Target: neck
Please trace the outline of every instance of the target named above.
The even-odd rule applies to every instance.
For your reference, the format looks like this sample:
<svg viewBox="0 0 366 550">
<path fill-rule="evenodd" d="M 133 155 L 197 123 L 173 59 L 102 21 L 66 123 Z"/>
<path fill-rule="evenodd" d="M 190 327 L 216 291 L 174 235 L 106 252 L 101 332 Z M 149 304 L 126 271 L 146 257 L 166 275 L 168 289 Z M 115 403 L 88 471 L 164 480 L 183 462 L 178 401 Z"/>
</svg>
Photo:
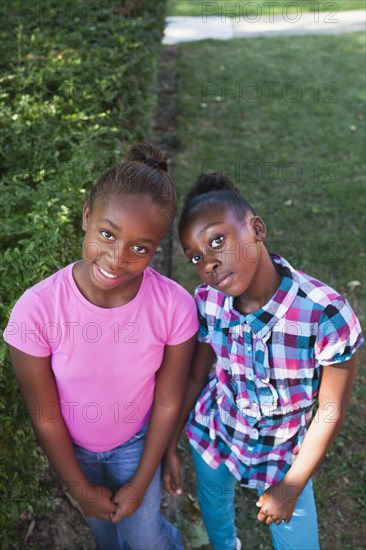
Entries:
<svg viewBox="0 0 366 550">
<path fill-rule="evenodd" d="M 272 298 L 279 287 L 281 282 L 281 277 L 272 261 L 268 252 L 263 244 L 262 251 L 261 260 L 259 261 L 255 277 L 251 284 L 245 292 L 239 296 L 235 297 L 234 302 L 234 307 L 241 313 L 245 314 L 252 313 L 258 310 L 262 307 Z"/>
<path fill-rule="evenodd" d="M 102 308 L 112 308 L 124 305 L 134 299 L 138 292 L 142 283 L 143 273 L 132 279 L 124 283 L 123 285 L 113 289 L 107 290 L 100 289 L 91 284 L 87 273 L 83 261 L 79 261 L 74 265 L 73 272 L 73 278 L 81 294 L 91 303 Z"/>
</svg>

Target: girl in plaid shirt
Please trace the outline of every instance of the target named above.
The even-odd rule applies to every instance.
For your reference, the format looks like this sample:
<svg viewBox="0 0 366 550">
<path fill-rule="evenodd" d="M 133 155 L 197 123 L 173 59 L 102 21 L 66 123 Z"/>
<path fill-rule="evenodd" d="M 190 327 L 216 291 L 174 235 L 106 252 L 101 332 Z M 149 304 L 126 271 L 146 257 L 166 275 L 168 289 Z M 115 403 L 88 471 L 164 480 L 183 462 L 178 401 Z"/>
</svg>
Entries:
<svg viewBox="0 0 366 550">
<path fill-rule="evenodd" d="M 165 457 L 164 486 L 174 496 L 182 493 L 179 461 L 176 450 L 178 439 L 189 415 L 187 430 L 196 470 L 200 508 L 214 550 L 231 550 L 242 548 L 235 527 L 234 493 L 236 480 L 246 487 L 255 488 L 258 493 L 258 520 L 270 525 L 274 549 L 315 550 L 319 548 L 317 521 L 311 476 L 324 457 L 344 421 L 356 371 L 357 349 L 363 340 L 359 323 L 347 300 L 330 287 L 295 269 L 281 256 L 269 254 L 264 244 L 266 228 L 264 223 L 226 177 L 217 173 L 201 176 L 186 200 L 179 226 L 183 251 L 205 283 L 196 289 L 195 297 L 199 319 L 198 341 L 180 421 Z M 312 421 L 312 410 L 316 397 L 319 402 L 318 411 Z"/>
</svg>

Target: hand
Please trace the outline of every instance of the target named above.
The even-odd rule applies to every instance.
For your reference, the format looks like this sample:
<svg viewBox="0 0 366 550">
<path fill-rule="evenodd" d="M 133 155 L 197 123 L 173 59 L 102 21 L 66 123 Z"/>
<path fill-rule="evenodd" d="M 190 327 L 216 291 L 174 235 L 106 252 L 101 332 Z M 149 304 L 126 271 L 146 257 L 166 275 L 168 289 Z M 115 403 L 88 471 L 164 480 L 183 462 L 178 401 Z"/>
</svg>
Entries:
<svg viewBox="0 0 366 550">
<path fill-rule="evenodd" d="M 256 518 L 260 521 L 265 522 L 268 526 L 274 522 L 277 526 L 282 521 L 289 523 L 297 503 L 297 501 L 301 493 L 301 488 L 294 483 L 287 483 L 282 481 L 267 489 L 259 498 L 255 505 L 261 508 Z"/>
<path fill-rule="evenodd" d="M 101 486 L 85 485 L 82 494 L 82 496 L 77 499 L 85 515 L 95 517 L 99 519 L 110 520 L 111 513 L 115 513 L 117 509 L 117 505 L 112 501 L 113 493 L 108 488 Z"/>
<path fill-rule="evenodd" d="M 125 517 L 132 515 L 140 506 L 144 498 L 147 487 L 143 487 L 141 483 L 137 483 L 132 479 L 120 488 L 113 497 L 113 501 L 117 506 L 117 510 L 109 516 L 112 522 L 113 523 L 117 523 Z"/>
<path fill-rule="evenodd" d="M 181 478 L 181 465 L 180 460 L 176 452 L 170 453 L 165 454 L 163 459 L 162 468 L 162 477 L 164 489 L 174 497 L 183 494 L 183 486 Z"/>
</svg>

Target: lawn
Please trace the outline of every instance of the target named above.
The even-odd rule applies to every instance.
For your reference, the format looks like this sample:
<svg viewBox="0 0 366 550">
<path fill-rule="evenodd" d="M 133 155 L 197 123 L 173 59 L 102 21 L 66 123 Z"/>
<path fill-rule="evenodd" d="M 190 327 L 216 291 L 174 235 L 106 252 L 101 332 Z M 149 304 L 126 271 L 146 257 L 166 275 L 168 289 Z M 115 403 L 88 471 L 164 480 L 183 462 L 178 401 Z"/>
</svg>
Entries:
<svg viewBox="0 0 366 550">
<path fill-rule="evenodd" d="M 364 36 L 356 33 L 334 37 L 330 36 L 263 38 L 223 42 L 209 41 L 181 45 L 178 69 L 179 87 L 176 135 L 179 150 L 174 160 L 173 175 L 179 186 L 181 199 L 201 171 L 218 170 L 229 174 L 267 224 L 269 249 L 283 254 L 295 266 L 327 282 L 347 296 L 360 318 L 365 323 L 364 296 L 365 161 L 363 142 L 365 127 L 364 92 L 365 88 L 364 57 Z M 314 478 L 323 549 L 356 550 L 364 547 L 364 532 L 361 527 L 366 521 L 362 480 L 365 476 L 361 441 L 366 433 L 358 420 L 365 415 L 364 390 L 365 376 L 364 353 L 362 349 L 358 379 L 345 427 Z M 266 529 L 255 521 L 255 497 L 247 490 L 238 495 L 239 531 L 246 547 L 252 550 L 270 547 Z M 183 256 L 177 252 L 173 276 L 191 291 L 199 281 Z"/>
<path fill-rule="evenodd" d="M 173 16 L 196 16 L 209 15 L 250 18 L 252 16 L 256 16 L 272 14 L 287 14 L 296 13 L 313 12 L 315 15 L 320 12 L 328 12 L 324 17 L 334 18 L 339 11 L 343 11 L 359 9 L 365 9 L 366 5 L 365 0 L 336 0 L 334 3 L 327 0 L 311 1 L 313 0 L 298 0 L 294 2 L 287 0 L 240 0 L 242 1 L 232 0 L 225 1 L 217 0 L 214 2 L 209 1 L 189 0 L 168 0 L 168 15 Z"/>
</svg>

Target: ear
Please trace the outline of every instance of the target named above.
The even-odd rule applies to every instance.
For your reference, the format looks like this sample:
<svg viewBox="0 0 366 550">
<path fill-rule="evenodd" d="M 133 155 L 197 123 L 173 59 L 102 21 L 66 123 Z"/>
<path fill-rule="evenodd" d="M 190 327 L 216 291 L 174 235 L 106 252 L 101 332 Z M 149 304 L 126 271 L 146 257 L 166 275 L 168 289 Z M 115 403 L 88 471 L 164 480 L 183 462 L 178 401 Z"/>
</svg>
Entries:
<svg viewBox="0 0 366 550">
<path fill-rule="evenodd" d="M 87 229 L 87 228 L 90 217 L 91 214 L 90 209 L 87 203 L 85 203 L 83 208 L 82 223 L 82 228 L 85 232 Z"/>
<path fill-rule="evenodd" d="M 251 223 L 253 229 L 256 237 L 257 242 L 262 242 L 265 240 L 266 236 L 266 227 L 264 222 L 261 217 L 257 216 L 253 216 L 250 223 Z"/>
</svg>

